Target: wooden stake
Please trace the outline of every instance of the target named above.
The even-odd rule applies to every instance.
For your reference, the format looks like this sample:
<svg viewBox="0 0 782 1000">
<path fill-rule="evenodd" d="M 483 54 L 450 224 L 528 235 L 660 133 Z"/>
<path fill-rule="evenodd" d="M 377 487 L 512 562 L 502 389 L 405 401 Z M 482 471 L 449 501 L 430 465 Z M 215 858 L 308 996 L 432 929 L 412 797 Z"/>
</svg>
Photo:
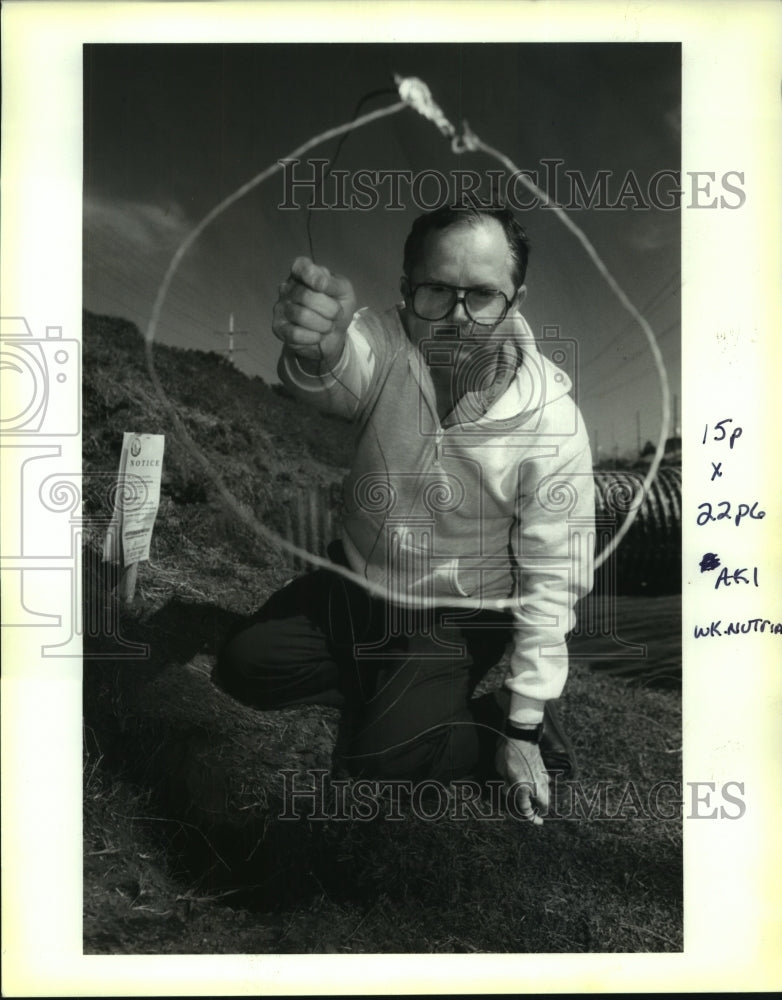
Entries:
<svg viewBox="0 0 782 1000">
<path fill-rule="evenodd" d="M 138 561 L 125 567 L 122 573 L 119 584 L 119 594 L 121 603 L 125 605 L 129 604 L 134 600 L 137 579 L 138 565 Z"/>
</svg>

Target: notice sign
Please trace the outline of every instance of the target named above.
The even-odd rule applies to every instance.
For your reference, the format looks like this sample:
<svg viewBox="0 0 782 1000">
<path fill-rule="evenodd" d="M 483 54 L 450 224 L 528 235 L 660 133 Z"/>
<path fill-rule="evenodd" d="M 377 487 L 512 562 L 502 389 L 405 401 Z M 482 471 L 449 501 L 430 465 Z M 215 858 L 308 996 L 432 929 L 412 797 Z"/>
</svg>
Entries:
<svg viewBox="0 0 782 1000">
<path fill-rule="evenodd" d="M 148 559 L 153 528 L 159 504 L 161 478 L 165 440 L 164 435 L 139 434 L 124 432 L 113 515 L 104 546 L 104 560 L 119 562 L 125 567 Z"/>
</svg>

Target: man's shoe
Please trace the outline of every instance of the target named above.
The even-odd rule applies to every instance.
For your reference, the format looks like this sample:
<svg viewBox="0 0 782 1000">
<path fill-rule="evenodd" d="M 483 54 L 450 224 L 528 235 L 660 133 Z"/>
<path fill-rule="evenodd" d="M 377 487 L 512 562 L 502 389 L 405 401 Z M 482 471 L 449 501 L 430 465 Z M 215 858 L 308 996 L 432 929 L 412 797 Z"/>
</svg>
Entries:
<svg viewBox="0 0 782 1000">
<path fill-rule="evenodd" d="M 544 764 L 551 777 L 552 782 L 559 780 L 571 780 L 577 778 L 577 765 L 575 756 L 572 746 L 565 732 L 553 703 L 549 701 L 545 703 L 544 714 L 544 724 L 539 747 Z"/>
</svg>

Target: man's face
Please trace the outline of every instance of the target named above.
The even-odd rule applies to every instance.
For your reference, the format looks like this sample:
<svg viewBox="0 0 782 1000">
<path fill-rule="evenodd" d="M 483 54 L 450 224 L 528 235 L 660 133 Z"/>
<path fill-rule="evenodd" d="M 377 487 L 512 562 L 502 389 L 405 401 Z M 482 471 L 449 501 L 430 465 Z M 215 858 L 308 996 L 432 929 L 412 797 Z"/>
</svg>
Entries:
<svg viewBox="0 0 782 1000">
<path fill-rule="evenodd" d="M 500 223 L 489 217 L 475 224 L 457 223 L 443 230 L 431 232 L 426 237 L 419 258 L 412 271 L 409 282 L 403 278 L 401 287 L 406 303 L 405 317 L 407 332 L 414 345 L 420 346 L 422 342 L 435 339 L 444 343 L 458 344 L 460 362 L 480 351 L 489 350 L 504 338 L 502 323 L 496 328 L 477 325 L 469 318 L 462 302 L 457 302 L 447 316 L 434 323 L 416 316 L 412 308 L 412 291 L 418 284 L 439 283 L 460 288 L 482 288 L 502 291 L 511 303 L 511 309 L 523 298 L 525 290 L 523 285 L 518 297 L 514 299 L 513 262 L 507 240 Z"/>
</svg>

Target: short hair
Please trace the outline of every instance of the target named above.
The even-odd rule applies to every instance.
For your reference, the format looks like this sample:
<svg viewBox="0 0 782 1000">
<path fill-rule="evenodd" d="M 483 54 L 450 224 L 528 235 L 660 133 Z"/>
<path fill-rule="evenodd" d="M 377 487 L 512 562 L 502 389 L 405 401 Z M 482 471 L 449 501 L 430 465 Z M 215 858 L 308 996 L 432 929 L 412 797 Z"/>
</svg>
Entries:
<svg viewBox="0 0 782 1000">
<path fill-rule="evenodd" d="M 530 250 L 530 244 L 525 231 L 508 208 L 500 204 L 489 206 L 483 206 L 467 202 L 460 204 L 443 206 L 417 217 L 404 244 L 403 273 L 410 280 L 411 274 L 420 256 L 425 239 L 429 233 L 459 224 L 476 225 L 486 218 L 494 219 L 500 223 L 506 238 L 513 263 L 513 278 L 517 288 L 524 284 Z"/>
</svg>

